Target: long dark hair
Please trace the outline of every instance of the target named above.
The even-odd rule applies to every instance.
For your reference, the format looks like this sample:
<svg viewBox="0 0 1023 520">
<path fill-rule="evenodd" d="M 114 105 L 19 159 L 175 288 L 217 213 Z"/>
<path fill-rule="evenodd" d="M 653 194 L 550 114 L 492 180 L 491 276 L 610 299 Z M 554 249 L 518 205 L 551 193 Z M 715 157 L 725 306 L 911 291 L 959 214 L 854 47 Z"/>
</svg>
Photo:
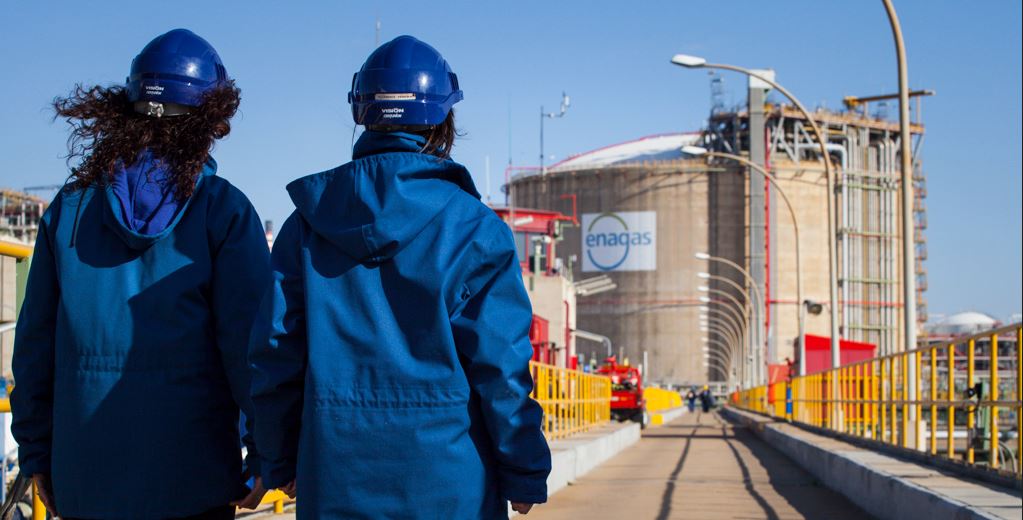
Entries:
<svg viewBox="0 0 1023 520">
<path fill-rule="evenodd" d="M 367 129 L 380 132 L 404 132 L 419 135 L 425 138 L 426 142 L 420 152 L 444 159 L 450 159 L 456 137 L 464 135 L 456 129 L 454 118 L 454 110 L 451 109 L 442 123 L 434 126 L 402 125 L 369 125 Z"/>
<path fill-rule="evenodd" d="M 460 135 L 455 126 L 454 115 L 454 109 L 451 109 L 443 122 L 439 125 L 433 127 L 422 134 L 426 137 L 427 141 L 422 150 L 422 153 L 433 155 L 443 159 L 449 159 L 454 145 L 455 138 Z"/>
<path fill-rule="evenodd" d="M 108 184 L 118 166 L 133 164 L 138 160 L 140 153 L 147 149 L 169 166 L 176 196 L 181 200 L 192 196 L 197 177 L 207 161 L 215 141 L 228 135 L 231 129 L 229 121 L 237 111 L 240 101 L 240 91 L 232 81 L 206 93 L 200 106 L 192 109 L 188 114 L 158 118 L 136 113 L 124 86 L 101 87 L 93 86 L 88 88 L 78 85 L 68 96 L 54 99 L 55 119 L 64 118 L 72 129 L 68 141 L 68 163 L 71 168 L 70 180 L 74 188 Z"/>
</svg>

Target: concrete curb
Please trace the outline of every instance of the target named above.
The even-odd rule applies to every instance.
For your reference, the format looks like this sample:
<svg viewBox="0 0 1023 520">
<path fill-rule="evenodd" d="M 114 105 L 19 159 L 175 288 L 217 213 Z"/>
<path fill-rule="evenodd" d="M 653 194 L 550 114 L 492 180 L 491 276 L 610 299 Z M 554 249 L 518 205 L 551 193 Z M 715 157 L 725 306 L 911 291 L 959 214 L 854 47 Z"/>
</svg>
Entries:
<svg viewBox="0 0 1023 520">
<path fill-rule="evenodd" d="M 685 413 L 687 413 L 687 406 L 681 406 L 650 414 L 650 426 L 659 426 L 670 422 L 678 418 Z"/>
<path fill-rule="evenodd" d="M 926 487 L 910 480 L 910 478 L 924 479 L 938 470 L 925 469 L 913 463 L 893 464 L 893 457 L 862 449 L 833 450 L 814 444 L 811 439 L 783 431 L 781 425 L 770 419 L 726 407 L 721 409 L 724 416 L 746 426 L 760 438 L 820 480 L 823 485 L 841 494 L 870 514 L 881 519 L 930 518 L 980 519 L 1004 518 L 941 493 L 941 486 Z M 898 469 L 896 474 L 883 468 Z"/>
<path fill-rule="evenodd" d="M 640 424 L 631 422 L 613 423 L 596 430 L 576 435 L 570 438 L 551 442 L 552 462 L 552 470 L 547 482 L 549 496 L 560 490 L 631 445 L 640 440 Z"/>
</svg>

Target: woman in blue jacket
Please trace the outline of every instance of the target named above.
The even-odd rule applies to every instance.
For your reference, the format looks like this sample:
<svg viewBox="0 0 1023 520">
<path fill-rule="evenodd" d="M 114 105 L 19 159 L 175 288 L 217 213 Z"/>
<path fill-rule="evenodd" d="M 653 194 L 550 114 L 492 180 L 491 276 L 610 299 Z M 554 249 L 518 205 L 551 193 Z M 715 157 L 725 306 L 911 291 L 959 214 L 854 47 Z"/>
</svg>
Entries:
<svg viewBox="0 0 1023 520">
<path fill-rule="evenodd" d="M 273 286 L 265 305 L 263 337 L 251 350 L 256 431 L 266 485 L 298 491 L 298 518 L 431 518 L 446 519 L 505 518 L 508 505 L 525 514 L 532 504 L 545 502 L 550 453 L 541 429 L 542 410 L 529 396 L 533 382 L 527 365 L 533 351 L 527 337 L 531 314 L 511 233 L 507 225 L 481 202 L 467 169 L 449 159 L 455 135 L 452 105 L 463 97 L 455 76 L 437 50 L 413 37 L 402 36 L 377 48 L 354 78 L 350 98 L 355 122 L 366 126 L 348 164 L 292 182 L 287 189 L 297 209 L 281 228 L 272 252 Z"/>
<path fill-rule="evenodd" d="M 13 358 L 12 431 L 19 444 L 19 470 L 32 476 L 48 510 L 65 518 L 109 519 L 234 518 L 235 505 L 254 508 L 264 493 L 259 479 L 251 491 L 245 484 L 239 428 L 240 408 L 250 417 L 249 374 L 246 359 L 249 336 L 262 291 L 270 278 L 268 249 L 256 212 L 241 192 L 215 174 L 217 167 L 209 152 L 215 140 L 227 136 L 240 96 L 214 49 L 205 40 L 182 28 L 153 39 L 133 61 L 126 86 L 78 88 L 68 98 L 55 100 L 56 112 L 72 126 L 71 155 L 81 160 L 40 221 L 24 302 L 17 326 Z M 248 472 L 258 476 L 258 455 L 246 437 Z"/>
</svg>

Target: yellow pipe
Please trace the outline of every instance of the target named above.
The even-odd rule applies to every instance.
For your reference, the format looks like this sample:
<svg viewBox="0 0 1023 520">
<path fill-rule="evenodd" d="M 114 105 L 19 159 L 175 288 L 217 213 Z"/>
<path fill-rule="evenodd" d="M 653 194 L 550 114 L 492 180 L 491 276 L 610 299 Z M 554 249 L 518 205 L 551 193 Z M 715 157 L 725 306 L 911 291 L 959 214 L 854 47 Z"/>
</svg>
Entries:
<svg viewBox="0 0 1023 520">
<path fill-rule="evenodd" d="M 989 425 L 990 435 L 989 465 L 996 470 L 999 466 L 999 442 L 998 421 L 999 407 L 996 405 L 991 405 L 989 415 L 990 421 Z M 997 401 L 999 393 L 998 356 L 998 334 L 992 334 L 990 338 L 989 356 L 990 384 L 991 388 L 990 393 L 990 401 Z"/>
<path fill-rule="evenodd" d="M 881 392 L 880 397 L 882 401 L 880 406 L 881 410 L 880 417 L 880 432 L 878 438 L 883 443 L 887 435 L 887 421 L 888 409 L 887 400 L 889 387 L 885 383 L 886 374 L 888 373 L 889 364 L 889 360 L 882 358 L 881 361 L 881 368 L 879 380 Z"/>
<path fill-rule="evenodd" d="M 6 397 L 0 399 L 0 413 L 10 413 L 11 411 L 10 399 Z"/>
<path fill-rule="evenodd" d="M 33 251 L 32 246 L 4 241 L 0 241 L 0 256 L 7 256 L 19 259 L 24 259 L 30 257 Z"/>
<path fill-rule="evenodd" d="M 33 481 L 32 490 L 32 520 L 46 520 L 47 512 L 39 495 L 38 490 L 34 482 Z"/>
<path fill-rule="evenodd" d="M 948 430 L 946 454 L 950 459 L 955 457 L 954 435 L 955 431 L 955 407 L 952 403 L 955 399 L 955 343 L 948 345 L 947 363 L 948 367 L 947 380 L 948 388 L 948 392 L 947 396 L 949 403 L 947 410 L 947 432 Z"/>
<path fill-rule="evenodd" d="M 937 400 L 937 347 L 930 349 L 930 376 L 929 380 L 930 388 L 930 399 L 932 403 L 930 406 L 930 452 L 933 456 L 937 454 L 937 436 L 936 432 L 937 426 L 937 407 L 935 403 Z"/>
<path fill-rule="evenodd" d="M 976 407 L 972 405 L 968 405 L 967 410 L 967 437 L 968 441 L 967 448 L 967 462 L 972 465 L 974 462 L 974 449 L 972 445 L 969 441 L 972 437 L 975 426 L 975 413 Z M 967 345 L 967 388 L 972 389 L 974 385 L 974 354 L 975 340 L 970 338 Z"/>
<path fill-rule="evenodd" d="M 901 375 L 902 379 L 902 391 L 901 396 L 903 400 L 902 410 L 901 425 L 900 446 L 904 448 L 908 446 L 909 420 L 909 407 L 911 406 L 906 403 L 909 396 L 908 389 L 908 372 L 909 364 L 916 357 L 910 354 L 902 354 L 902 360 L 901 365 L 902 371 Z"/>
<path fill-rule="evenodd" d="M 1018 402 L 1023 403 L 1023 328 L 1017 328 L 1016 332 L 1017 368 L 1016 398 Z M 1017 459 L 1019 463 L 1017 467 L 1017 473 L 1023 475 L 1023 456 L 1023 406 L 1017 406 Z"/>
</svg>

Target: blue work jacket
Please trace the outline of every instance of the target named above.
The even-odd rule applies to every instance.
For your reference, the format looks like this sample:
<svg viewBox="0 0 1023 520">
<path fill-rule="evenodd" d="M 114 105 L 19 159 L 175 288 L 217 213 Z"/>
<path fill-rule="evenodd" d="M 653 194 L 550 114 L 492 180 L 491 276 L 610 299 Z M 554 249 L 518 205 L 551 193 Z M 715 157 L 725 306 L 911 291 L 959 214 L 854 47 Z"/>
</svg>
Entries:
<svg viewBox="0 0 1023 520">
<path fill-rule="evenodd" d="M 211 158 L 199 178 L 193 195 L 177 209 L 173 220 L 157 234 L 141 235 L 126 226 L 124 209 L 111 186 L 62 189 L 41 219 L 23 305 L 17 325 L 13 358 L 12 432 L 19 443 L 20 472 L 51 474 L 57 510 L 62 516 L 101 519 L 164 519 L 198 514 L 246 495 L 239 427 L 240 409 L 249 409 L 249 374 L 246 357 L 253 320 L 270 275 L 268 247 L 257 214 L 243 193 L 215 175 L 216 165 Z M 249 463 L 256 472 L 259 458 L 249 441 Z"/>
<path fill-rule="evenodd" d="M 351 163 L 292 182 L 287 189 L 297 209 L 281 228 L 272 252 L 273 285 L 264 304 L 262 330 L 251 352 L 257 444 L 263 457 L 263 479 L 268 486 L 282 486 L 297 477 L 299 518 L 487 519 L 507 517 L 507 501 L 544 503 L 551 459 L 541 428 L 542 409 L 529 397 L 533 382 L 527 365 L 533 351 L 527 337 L 532 315 L 509 226 L 481 202 L 468 172 L 460 164 L 419 153 L 424 140 L 410 134 L 365 132 L 356 145 Z"/>
</svg>

